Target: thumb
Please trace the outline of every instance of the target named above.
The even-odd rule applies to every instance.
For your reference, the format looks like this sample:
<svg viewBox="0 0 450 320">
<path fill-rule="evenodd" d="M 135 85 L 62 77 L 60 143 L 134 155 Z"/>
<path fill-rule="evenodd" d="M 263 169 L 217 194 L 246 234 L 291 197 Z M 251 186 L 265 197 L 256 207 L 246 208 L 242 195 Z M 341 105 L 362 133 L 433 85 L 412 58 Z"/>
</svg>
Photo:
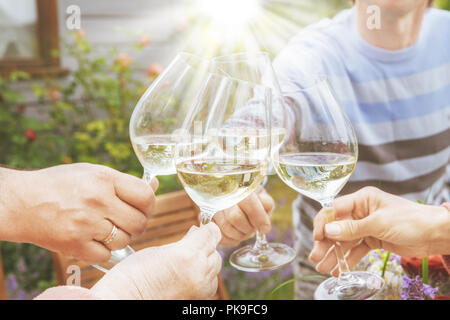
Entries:
<svg viewBox="0 0 450 320">
<path fill-rule="evenodd" d="M 186 243 L 187 242 L 194 248 L 205 250 L 207 252 L 211 252 L 215 250 L 217 246 L 221 239 L 221 232 L 218 226 L 215 223 L 211 222 L 203 226 L 197 227 L 192 227 L 184 237 L 182 240 Z"/>
<path fill-rule="evenodd" d="M 325 225 L 325 236 L 330 239 L 340 241 L 350 241 L 355 240 L 366 237 L 371 235 L 371 225 L 368 221 L 368 219 L 363 219 L 359 220 L 345 220 L 332 222 Z"/>
</svg>

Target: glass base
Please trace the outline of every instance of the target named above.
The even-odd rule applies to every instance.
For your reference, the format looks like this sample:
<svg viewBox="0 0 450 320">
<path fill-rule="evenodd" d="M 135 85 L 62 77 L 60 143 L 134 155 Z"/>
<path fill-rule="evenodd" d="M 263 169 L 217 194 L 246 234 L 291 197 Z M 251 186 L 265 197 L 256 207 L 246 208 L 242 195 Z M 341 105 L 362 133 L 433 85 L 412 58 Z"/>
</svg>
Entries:
<svg viewBox="0 0 450 320">
<path fill-rule="evenodd" d="M 292 262 L 296 255 L 295 251 L 290 247 L 284 244 L 278 243 L 267 243 L 268 248 L 265 250 L 257 250 L 252 246 L 249 245 L 241 248 L 233 252 L 229 259 L 231 265 L 239 270 L 249 272 L 257 272 L 274 270 L 284 266 Z"/>
<path fill-rule="evenodd" d="M 385 281 L 379 276 L 370 272 L 358 271 L 348 273 L 350 278 L 349 282 L 339 280 L 338 278 L 332 277 L 322 282 L 316 290 L 314 296 L 315 300 L 364 300 L 373 299 L 375 295 L 382 291 L 385 285 Z"/>
</svg>

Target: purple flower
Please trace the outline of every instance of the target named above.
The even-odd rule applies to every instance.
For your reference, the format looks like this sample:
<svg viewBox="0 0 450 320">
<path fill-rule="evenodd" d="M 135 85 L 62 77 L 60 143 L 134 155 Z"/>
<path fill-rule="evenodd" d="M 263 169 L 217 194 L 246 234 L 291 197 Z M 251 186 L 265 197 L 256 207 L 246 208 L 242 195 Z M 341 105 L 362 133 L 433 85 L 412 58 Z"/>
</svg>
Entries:
<svg viewBox="0 0 450 320">
<path fill-rule="evenodd" d="M 12 292 L 16 290 L 18 287 L 18 283 L 16 277 L 12 274 L 11 274 L 7 276 L 6 283 L 6 287 L 8 292 Z"/>
<path fill-rule="evenodd" d="M 434 299 L 435 295 L 439 288 L 434 288 L 429 285 L 423 283 L 419 275 L 414 278 L 410 278 L 405 274 L 403 277 L 403 283 L 402 285 L 403 289 L 401 293 L 401 298 L 404 300 L 423 300 L 426 298 Z"/>
</svg>

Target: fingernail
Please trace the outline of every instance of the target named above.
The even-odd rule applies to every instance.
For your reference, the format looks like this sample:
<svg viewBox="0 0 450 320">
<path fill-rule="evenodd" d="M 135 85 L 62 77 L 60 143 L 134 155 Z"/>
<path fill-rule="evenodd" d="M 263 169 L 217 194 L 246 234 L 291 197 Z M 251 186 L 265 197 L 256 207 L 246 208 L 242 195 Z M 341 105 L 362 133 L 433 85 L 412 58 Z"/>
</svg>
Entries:
<svg viewBox="0 0 450 320">
<path fill-rule="evenodd" d="M 340 234 L 342 230 L 341 226 L 337 223 L 330 223 L 325 225 L 325 230 L 326 234 L 334 236 L 336 236 Z"/>
</svg>

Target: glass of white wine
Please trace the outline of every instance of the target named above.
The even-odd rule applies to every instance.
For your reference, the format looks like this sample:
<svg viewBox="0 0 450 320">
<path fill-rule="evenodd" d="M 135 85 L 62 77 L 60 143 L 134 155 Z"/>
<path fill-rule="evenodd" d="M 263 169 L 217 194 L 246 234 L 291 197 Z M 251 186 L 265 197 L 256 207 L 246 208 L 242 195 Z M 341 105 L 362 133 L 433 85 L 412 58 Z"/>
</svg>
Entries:
<svg viewBox="0 0 450 320">
<path fill-rule="evenodd" d="M 272 115 L 271 124 L 271 149 L 274 153 L 286 137 L 286 132 L 284 123 L 287 119 L 288 115 L 284 113 L 283 100 L 279 84 L 273 68 L 269 54 L 266 52 L 241 52 L 232 54 L 216 57 L 211 60 L 210 69 L 214 72 L 226 76 L 268 87 L 272 90 L 271 105 L 271 111 Z M 265 234 L 256 231 L 256 242 L 252 245 L 248 245 L 238 249 L 232 253 L 229 259 L 231 265 L 240 270 L 250 272 L 257 272 L 277 269 L 286 265 L 292 262 L 296 255 L 294 250 L 287 245 L 282 243 L 268 242 Z M 253 104 L 252 108 L 245 109 L 246 113 L 254 112 L 258 112 L 259 105 Z M 268 175 L 276 174 L 273 169 L 273 165 L 269 161 Z M 263 186 L 269 180 L 267 175 L 263 182 Z"/>
<path fill-rule="evenodd" d="M 287 185 L 305 196 L 317 201 L 332 213 L 333 200 L 349 179 L 356 165 L 358 154 L 358 146 L 356 136 L 350 121 L 334 96 L 325 76 L 318 76 L 307 86 L 283 94 L 285 100 L 286 114 L 292 114 L 292 121 L 286 121 L 286 130 L 288 138 L 284 140 L 280 148 L 272 153 L 273 163 L 278 175 Z M 384 288 L 384 280 L 375 274 L 367 272 L 351 272 L 346 261 L 341 243 L 335 242 L 334 248 L 339 270 L 339 278 L 331 277 L 320 284 L 315 293 L 315 298 L 321 300 L 330 300 L 337 299 L 348 300 L 353 299 L 357 300 L 368 299 Z"/>
<path fill-rule="evenodd" d="M 176 145 L 175 160 L 178 177 L 189 196 L 199 206 L 201 213 L 201 223 L 205 224 L 210 222 L 216 212 L 231 207 L 241 201 L 258 188 L 266 175 L 270 153 L 270 110 L 271 92 L 270 88 L 210 73 L 192 109 L 183 126 L 183 139 Z M 259 107 L 257 112 L 248 113 L 244 111 L 257 103 Z"/>
<path fill-rule="evenodd" d="M 131 117 L 129 127 L 130 139 L 137 157 L 144 169 L 143 179 L 148 184 L 155 176 L 176 174 L 174 158 L 175 146 L 179 139 L 178 132 L 203 83 L 208 72 L 209 62 L 189 53 L 180 52 L 154 81 L 141 97 L 135 107 Z M 105 272 L 118 262 L 122 260 L 135 251 L 128 246 L 122 249 L 112 251 L 110 262 L 94 266 Z"/>
</svg>

